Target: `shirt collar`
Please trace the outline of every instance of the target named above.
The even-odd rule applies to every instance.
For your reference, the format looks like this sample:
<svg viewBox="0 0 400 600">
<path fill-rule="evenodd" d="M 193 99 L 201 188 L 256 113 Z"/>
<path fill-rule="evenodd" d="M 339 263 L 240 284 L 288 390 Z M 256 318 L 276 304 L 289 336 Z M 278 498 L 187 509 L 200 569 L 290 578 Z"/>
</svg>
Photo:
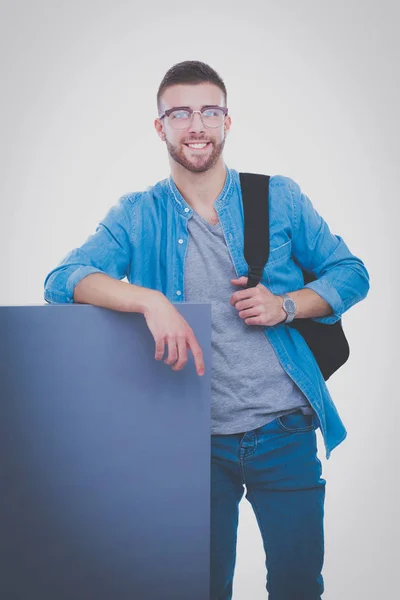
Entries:
<svg viewBox="0 0 400 600">
<path fill-rule="evenodd" d="M 187 203 L 178 189 L 171 175 L 170 176 L 167 181 L 168 183 L 169 195 L 177 211 L 184 216 L 188 218 L 192 216 L 193 210 L 191 206 Z M 231 170 L 225 165 L 226 171 L 226 177 L 224 186 L 214 203 L 214 207 L 217 212 L 226 205 L 233 191 L 232 178 Z"/>
</svg>

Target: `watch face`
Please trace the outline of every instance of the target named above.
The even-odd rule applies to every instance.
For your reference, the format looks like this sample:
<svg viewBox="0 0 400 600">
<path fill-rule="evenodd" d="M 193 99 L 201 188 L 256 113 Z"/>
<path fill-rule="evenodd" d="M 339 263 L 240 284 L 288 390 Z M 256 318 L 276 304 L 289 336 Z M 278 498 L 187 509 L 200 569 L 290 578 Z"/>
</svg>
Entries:
<svg viewBox="0 0 400 600">
<path fill-rule="evenodd" d="M 285 310 L 290 314 L 294 313 L 295 311 L 295 304 L 293 300 L 291 299 L 287 299 L 286 297 L 284 304 Z"/>
</svg>

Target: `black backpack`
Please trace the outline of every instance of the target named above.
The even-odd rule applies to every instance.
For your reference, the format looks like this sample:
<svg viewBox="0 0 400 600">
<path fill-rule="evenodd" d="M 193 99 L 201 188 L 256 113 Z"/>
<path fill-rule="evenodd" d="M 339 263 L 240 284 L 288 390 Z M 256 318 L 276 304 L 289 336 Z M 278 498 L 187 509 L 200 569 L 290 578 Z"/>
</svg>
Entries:
<svg viewBox="0 0 400 600">
<path fill-rule="evenodd" d="M 269 225 L 269 176 L 250 173 L 239 173 L 243 200 L 244 220 L 244 256 L 249 268 L 247 288 L 256 286 L 261 279 L 264 267 L 268 259 L 270 246 Z M 285 326 L 291 327 L 299 331 L 312 351 L 325 380 L 329 378 L 335 371 L 347 361 L 350 352 L 348 343 L 342 328 L 341 319 L 332 324 L 327 324 L 315 321 L 309 318 L 293 319 L 295 320 Z M 316 279 L 316 275 L 303 269 L 304 285 Z"/>
</svg>

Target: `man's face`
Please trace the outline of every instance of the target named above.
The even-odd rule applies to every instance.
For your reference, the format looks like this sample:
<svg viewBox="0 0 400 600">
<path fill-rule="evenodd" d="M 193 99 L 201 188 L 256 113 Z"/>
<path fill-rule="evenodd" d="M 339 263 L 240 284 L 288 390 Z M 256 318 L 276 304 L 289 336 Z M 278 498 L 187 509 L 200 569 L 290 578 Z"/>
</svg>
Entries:
<svg viewBox="0 0 400 600">
<path fill-rule="evenodd" d="M 213 167 L 221 156 L 224 146 L 227 132 L 230 127 L 230 117 L 226 116 L 221 126 L 217 128 L 211 128 L 204 126 L 199 114 L 195 113 L 189 125 L 183 130 L 174 129 L 171 125 L 169 117 L 165 117 L 161 120 L 157 119 L 155 125 L 161 139 L 165 141 L 170 157 L 177 163 L 189 171 L 196 173 L 204 172 Z M 194 85 L 175 85 L 166 89 L 161 99 L 161 114 L 166 110 L 175 107 L 189 107 L 194 110 L 199 110 L 205 106 L 225 106 L 224 94 L 217 86 L 211 83 L 202 83 Z M 203 148 L 193 148 L 188 145 L 196 142 L 205 142 L 208 144 Z"/>
</svg>

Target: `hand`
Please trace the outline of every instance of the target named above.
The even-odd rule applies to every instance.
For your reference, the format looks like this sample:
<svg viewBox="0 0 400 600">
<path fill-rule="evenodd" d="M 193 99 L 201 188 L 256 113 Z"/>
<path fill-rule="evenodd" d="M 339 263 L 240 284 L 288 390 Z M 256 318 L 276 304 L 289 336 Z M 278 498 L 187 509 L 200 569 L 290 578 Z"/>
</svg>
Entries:
<svg viewBox="0 0 400 600">
<path fill-rule="evenodd" d="M 259 283 L 254 287 L 238 291 L 233 293 L 230 299 L 230 303 L 238 310 L 239 317 L 243 319 L 247 325 L 252 325 L 273 326 L 285 320 L 287 316 L 282 306 L 283 302 L 281 297 L 273 294 L 263 285 Z M 247 285 L 248 278 L 244 276 L 231 280 L 231 284 L 243 287 Z"/>
<path fill-rule="evenodd" d="M 172 365 L 172 369 L 177 371 L 182 369 L 188 361 L 187 348 L 191 350 L 193 355 L 197 374 L 201 377 L 204 373 L 204 363 L 202 350 L 196 339 L 193 331 L 187 322 L 163 294 L 155 291 L 150 297 L 143 314 L 146 320 L 147 325 L 154 338 L 156 344 L 155 359 L 160 361 L 163 357 L 166 343 L 168 344 L 168 357 L 163 361 L 167 364 Z"/>
</svg>

